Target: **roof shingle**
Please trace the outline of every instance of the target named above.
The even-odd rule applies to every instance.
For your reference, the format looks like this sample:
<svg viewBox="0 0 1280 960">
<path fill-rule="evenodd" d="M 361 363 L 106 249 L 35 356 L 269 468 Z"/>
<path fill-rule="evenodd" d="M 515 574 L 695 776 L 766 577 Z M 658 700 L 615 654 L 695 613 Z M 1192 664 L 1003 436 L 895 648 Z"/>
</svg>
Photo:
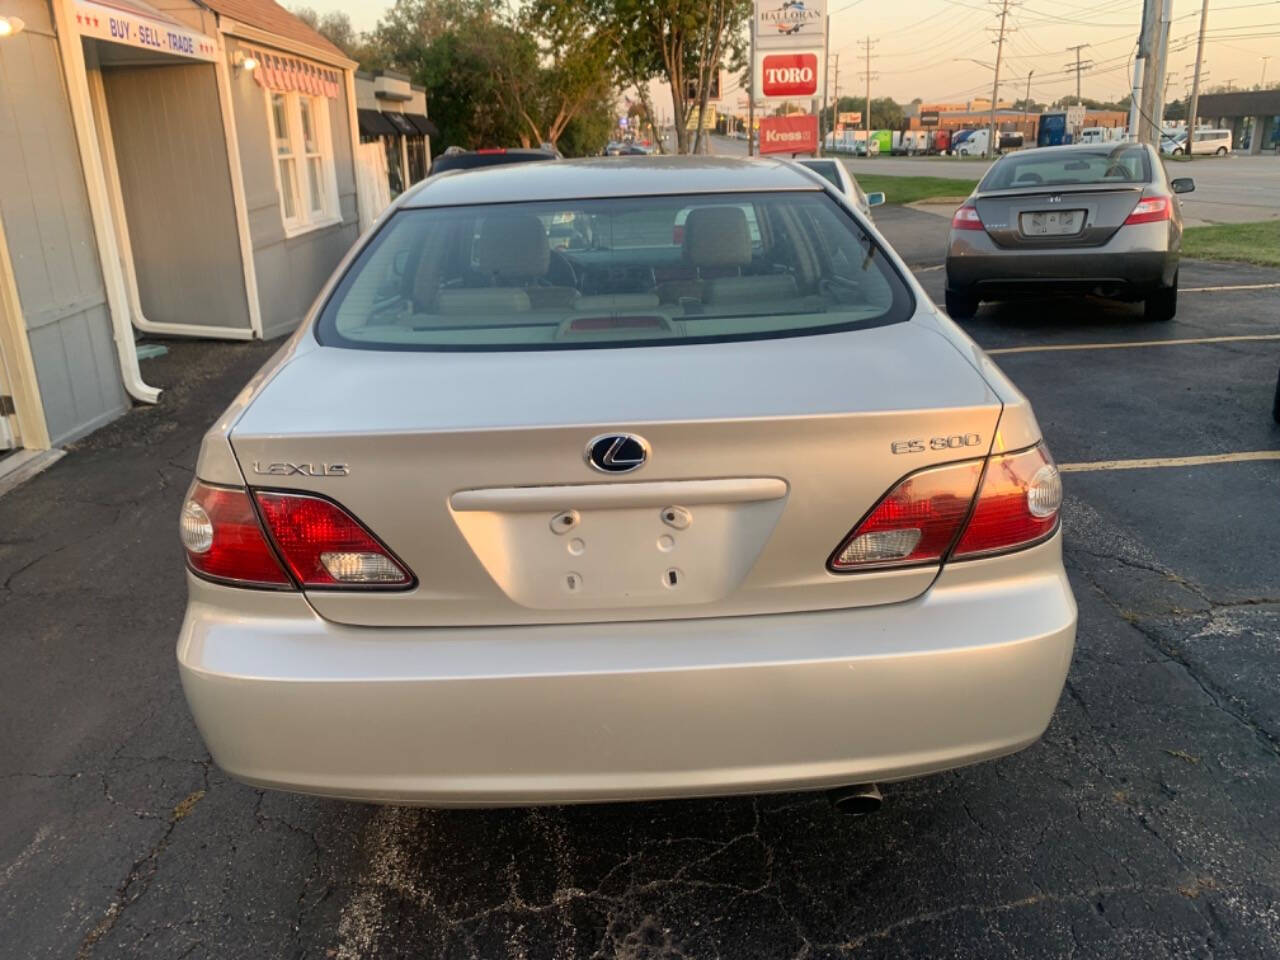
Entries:
<svg viewBox="0 0 1280 960">
<path fill-rule="evenodd" d="M 348 59 L 344 52 L 320 33 L 273 0 L 199 0 L 202 4 L 218 14 L 296 42 Z"/>
</svg>

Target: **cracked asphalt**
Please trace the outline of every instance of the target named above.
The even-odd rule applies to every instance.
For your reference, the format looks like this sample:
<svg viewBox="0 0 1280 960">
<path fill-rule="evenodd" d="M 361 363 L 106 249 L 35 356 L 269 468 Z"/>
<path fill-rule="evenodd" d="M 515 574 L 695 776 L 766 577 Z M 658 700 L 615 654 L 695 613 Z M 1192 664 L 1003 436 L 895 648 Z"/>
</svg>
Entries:
<svg viewBox="0 0 1280 960">
<path fill-rule="evenodd" d="M 1277 958 L 1280 950 L 1280 462 L 1067 474 L 1066 560 L 1080 607 L 1079 643 L 1064 695 L 1044 740 L 1004 760 L 888 787 L 881 814 L 848 820 L 815 795 L 479 812 L 384 808 L 262 792 L 229 780 L 211 762 L 186 712 L 172 654 L 186 593 L 175 522 L 201 434 L 274 345 L 171 343 L 169 356 L 145 362 L 147 379 L 167 389 L 160 407 L 140 408 L 83 441 L 53 467 L 0 500 L 0 957 L 10 958 L 638 958 L 877 957 Z M 1000 356 L 1000 364 L 1031 397 L 1059 462 L 1280 449 L 1280 429 L 1270 419 L 1280 340 Z M 1280 289 L 1185 295 L 1175 324 L 1145 324 L 1137 307 L 1071 302 L 987 308 L 965 327 L 986 347 L 1280 333 Z M 946 221 L 916 211 L 886 208 L 877 219 L 914 266 L 938 264 Z M 1182 287 L 1280 281 L 1280 270 L 1186 262 Z M 940 300 L 942 272 L 924 270 L 919 277 Z"/>
</svg>

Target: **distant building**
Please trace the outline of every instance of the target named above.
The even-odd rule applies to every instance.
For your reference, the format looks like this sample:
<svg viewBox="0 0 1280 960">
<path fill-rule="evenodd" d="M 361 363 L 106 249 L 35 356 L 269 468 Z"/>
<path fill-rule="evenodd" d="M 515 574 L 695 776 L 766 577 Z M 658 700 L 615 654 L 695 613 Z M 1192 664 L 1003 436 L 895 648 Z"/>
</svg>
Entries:
<svg viewBox="0 0 1280 960">
<path fill-rule="evenodd" d="M 1238 91 L 1201 95 L 1197 108 L 1197 125 L 1232 130 L 1234 151 L 1256 155 L 1265 150 L 1275 151 L 1280 143 L 1280 89 L 1263 91 Z"/>
</svg>

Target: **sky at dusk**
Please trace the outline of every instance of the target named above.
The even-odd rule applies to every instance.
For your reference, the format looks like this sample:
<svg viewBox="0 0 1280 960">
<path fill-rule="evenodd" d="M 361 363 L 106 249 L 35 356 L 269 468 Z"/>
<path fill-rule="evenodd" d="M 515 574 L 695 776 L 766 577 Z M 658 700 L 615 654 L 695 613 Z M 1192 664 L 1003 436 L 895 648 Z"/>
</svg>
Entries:
<svg viewBox="0 0 1280 960">
<path fill-rule="evenodd" d="M 831 17 L 832 85 L 838 56 L 840 93 L 862 95 L 865 87 L 865 49 L 857 41 L 872 38 L 872 97 L 888 95 L 903 103 L 919 96 L 927 101 L 958 101 L 990 96 L 993 76 L 988 65 L 995 60 L 995 30 L 999 21 L 999 4 L 971 0 L 828 0 Z M 1142 0 L 1024 0 L 1012 6 L 1001 74 L 1001 98 L 1022 98 L 1030 72 L 1032 97 L 1045 102 L 1075 91 L 1074 53 L 1068 47 L 1089 43 L 1080 56 L 1095 64 L 1083 74 L 1082 95 L 1099 99 L 1118 99 L 1127 93 L 1142 7 Z M 1205 87 L 1233 82 L 1235 87 L 1249 87 L 1261 81 L 1266 55 L 1276 56 L 1265 67 L 1268 81 L 1280 80 L 1280 0 L 1210 0 Z M 1189 86 L 1200 13 L 1200 0 L 1173 0 L 1167 92 L 1170 99 L 1184 96 Z M 308 5 L 319 11 L 345 10 L 358 30 L 370 30 L 390 4 L 349 0 L 312 0 L 299 4 Z M 725 106 L 733 107 L 740 95 L 731 81 Z"/>
</svg>

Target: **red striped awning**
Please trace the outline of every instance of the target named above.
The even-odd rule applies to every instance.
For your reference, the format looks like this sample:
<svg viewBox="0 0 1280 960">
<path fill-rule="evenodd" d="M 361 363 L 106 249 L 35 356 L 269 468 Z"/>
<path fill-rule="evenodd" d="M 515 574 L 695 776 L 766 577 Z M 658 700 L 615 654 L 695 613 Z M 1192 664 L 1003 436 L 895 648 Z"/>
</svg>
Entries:
<svg viewBox="0 0 1280 960">
<path fill-rule="evenodd" d="M 258 65 L 254 72 L 254 77 L 258 85 L 274 92 L 297 92 L 334 99 L 340 96 L 343 82 L 340 71 L 299 57 L 258 49 L 245 48 L 245 54 L 257 60 Z"/>
</svg>

